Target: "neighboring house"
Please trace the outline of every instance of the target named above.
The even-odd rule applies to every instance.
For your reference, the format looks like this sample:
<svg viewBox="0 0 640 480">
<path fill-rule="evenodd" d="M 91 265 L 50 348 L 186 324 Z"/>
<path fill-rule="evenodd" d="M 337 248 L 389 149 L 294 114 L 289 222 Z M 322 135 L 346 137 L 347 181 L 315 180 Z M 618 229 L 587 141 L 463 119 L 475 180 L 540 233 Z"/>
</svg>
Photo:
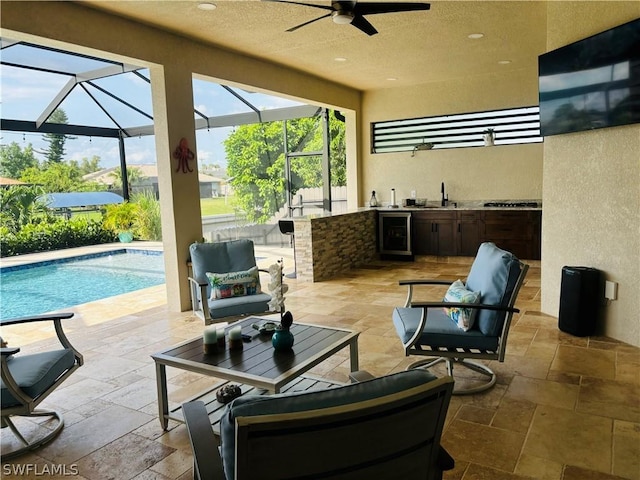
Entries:
<svg viewBox="0 0 640 480">
<path fill-rule="evenodd" d="M 136 182 L 130 186 L 131 193 L 137 193 L 148 190 L 153 192 L 157 198 L 159 194 L 157 165 L 153 164 L 128 164 L 128 168 L 134 168 L 139 170 L 142 177 L 142 181 Z M 224 179 L 211 176 L 199 173 L 199 178 L 200 198 L 207 198 L 216 197 L 220 195 L 222 191 L 222 186 Z M 118 166 L 105 169 L 85 175 L 83 179 L 87 181 L 100 183 L 108 186 L 110 190 L 120 191 L 114 188 L 116 178 L 113 173 L 121 168 Z"/>
</svg>

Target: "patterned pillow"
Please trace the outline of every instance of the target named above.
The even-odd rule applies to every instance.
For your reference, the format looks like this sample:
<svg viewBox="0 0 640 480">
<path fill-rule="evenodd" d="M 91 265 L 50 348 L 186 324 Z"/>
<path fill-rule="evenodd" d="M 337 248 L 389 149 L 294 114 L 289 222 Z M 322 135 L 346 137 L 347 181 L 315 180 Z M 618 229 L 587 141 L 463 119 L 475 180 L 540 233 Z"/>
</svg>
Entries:
<svg viewBox="0 0 640 480">
<path fill-rule="evenodd" d="M 449 288 L 443 300 L 445 302 L 468 303 L 477 303 L 480 296 L 480 292 L 473 292 L 466 289 L 462 281 L 456 280 Z M 458 308 L 444 308 L 444 312 L 454 321 L 459 328 L 468 331 L 473 325 L 475 319 L 476 309 Z"/>
<path fill-rule="evenodd" d="M 205 272 L 211 286 L 211 293 L 210 300 L 215 302 L 215 300 L 261 293 L 261 289 L 259 277 L 259 271 L 257 266 L 245 271 L 222 273 Z"/>
</svg>

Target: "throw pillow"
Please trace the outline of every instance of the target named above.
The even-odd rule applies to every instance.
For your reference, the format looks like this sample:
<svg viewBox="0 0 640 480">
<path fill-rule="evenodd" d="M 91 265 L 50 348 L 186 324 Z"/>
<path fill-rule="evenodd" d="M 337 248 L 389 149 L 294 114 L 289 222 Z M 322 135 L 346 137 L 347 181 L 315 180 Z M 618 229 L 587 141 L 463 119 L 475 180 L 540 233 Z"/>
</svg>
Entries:
<svg viewBox="0 0 640 480">
<path fill-rule="evenodd" d="M 461 280 L 456 280 L 449 288 L 443 300 L 444 302 L 467 303 L 477 303 L 480 296 L 480 292 L 473 292 L 467 289 Z M 459 328 L 468 331 L 473 325 L 475 319 L 476 309 L 462 308 L 453 307 L 451 308 L 444 308 L 445 313 L 454 321 Z"/>
<path fill-rule="evenodd" d="M 261 291 L 258 266 L 248 270 L 236 272 L 221 273 L 205 272 L 211 286 L 211 292 L 210 301 L 221 299 L 249 295 L 254 295 L 262 292 Z"/>
</svg>

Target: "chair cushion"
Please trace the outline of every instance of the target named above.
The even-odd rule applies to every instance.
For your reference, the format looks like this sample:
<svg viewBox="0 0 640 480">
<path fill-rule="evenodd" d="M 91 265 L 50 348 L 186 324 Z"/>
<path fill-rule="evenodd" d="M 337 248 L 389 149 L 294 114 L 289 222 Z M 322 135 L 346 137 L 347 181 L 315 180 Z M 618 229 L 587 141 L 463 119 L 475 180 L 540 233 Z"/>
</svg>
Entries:
<svg viewBox="0 0 640 480">
<path fill-rule="evenodd" d="M 211 272 L 205 272 L 209 281 L 211 289 L 210 301 L 214 301 L 227 298 L 250 295 L 254 295 L 261 292 L 261 288 L 258 267 L 256 266 L 244 271 L 219 273 Z"/>
<path fill-rule="evenodd" d="M 252 240 L 243 239 L 224 242 L 206 243 L 194 243 L 189 247 L 193 273 L 194 278 L 201 283 L 208 283 L 206 272 L 216 272 L 220 273 L 246 271 L 256 266 L 254 247 Z"/>
<path fill-rule="evenodd" d="M 417 344 L 434 347 L 459 348 L 473 348 L 492 351 L 498 350 L 498 336 L 486 336 L 479 330 L 474 328 L 467 331 L 462 330 L 439 308 L 428 309 L 426 326 Z M 407 344 L 416 331 L 421 317 L 422 308 L 399 307 L 394 309 L 392 317 L 396 331 L 403 343 Z"/>
<path fill-rule="evenodd" d="M 510 253 L 497 247 L 492 243 L 488 242 L 481 244 L 466 281 L 466 288 L 475 292 L 480 292 L 480 303 L 495 305 L 508 306 L 511 297 L 521 270 L 521 264 L 517 257 Z M 505 312 L 501 312 L 485 310 L 479 310 L 476 319 L 477 326 L 484 335 L 495 336 L 500 335 L 506 315 Z"/>
<path fill-rule="evenodd" d="M 212 318 L 221 318 L 229 316 L 264 313 L 270 309 L 268 303 L 271 299 L 271 296 L 265 293 L 260 293 L 255 295 L 229 298 L 216 300 L 209 303 L 210 314 Z"/>
<path fill-rule="evenodd" d="M 235 417 L 298 412 L 332 407 L 364 401 L 403 391 L 423 384 L 437 378 L 429 372 L 422 370 L 409 370 L 373 379 L 367 381 L 319 391 L 278 394 L 269 396 L 245 396 L 237 399 L 227 406 L 220 423 L 221 429 L 221 450 L 226 479 L 232 479 L 235 475 Z"/>
<path fill-rule="evenodd" d="M 466 288 L 462 281 L 456 280 L 448 289 L 443 300 L 445 302 L 470 303 L 477 303 L 480 295 L 479 292 L 472 292 Z M 446 308 L 445 306 L 444 311 L 456 324 L 458 328 L 467 331 L 473 327 L 477 310 L 468 308 Z"/>
<path fill-rule="evenodd" d="M 26 355 L 17 355 L 7 361 L 8 368 L 16 382 L 26 394 L 32 398 L 36 398 L 50 387 L 58 377 L 74 366 L 75 360 L 73 351 L 69 349 L 58 350 Z M 21 404 L 11 393 L 4 382 L 0 381 L 1 407 L 6 408 Z"/>
</svg>

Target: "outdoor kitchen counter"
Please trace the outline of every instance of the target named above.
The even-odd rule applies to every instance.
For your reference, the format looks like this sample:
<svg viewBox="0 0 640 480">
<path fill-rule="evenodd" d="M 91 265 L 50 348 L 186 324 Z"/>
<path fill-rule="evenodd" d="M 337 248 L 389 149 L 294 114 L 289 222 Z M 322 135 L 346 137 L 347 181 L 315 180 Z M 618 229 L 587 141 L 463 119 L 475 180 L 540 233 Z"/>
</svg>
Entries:
<svg viewBox="0 0 640 480">
<path fill-rule="evenodd" d="M 405 207 L 393 208 L 386 206 L 373 208 L 363 207 L 345 212 L 310 215 L 302 217 L 294 217 L 294 231 L 296 274 L 299 280 L 315 282 L 334 278 L 353 268 L 358 268 L 379 258 L 377 247 L 377 222 L 378 212 L 410 212 L 459 211 L 488 211 L 502 212 L 515 211 L 542 211 L 541 206 L 527 206 L 523 207 L 503 206 L 491 207 L 483 205 L 488 201 L 461 202 L 456 206 L 443 207 L 428 203 L 426 207 Z M 541 205 L 541 201 L 530 201 L 530 203 Z"/>
<path fill-rule="evenodd" d="M 311 215 L 303 217 L 294 217 L 294 230 L 296 275 L 299 280 L 316 282 L 330 279 L 345 273 L 345 271 L 365 265 L 377 259 L 376 238 L 377 209 L 360 208 L 343 213 Z"/>
</svg>

